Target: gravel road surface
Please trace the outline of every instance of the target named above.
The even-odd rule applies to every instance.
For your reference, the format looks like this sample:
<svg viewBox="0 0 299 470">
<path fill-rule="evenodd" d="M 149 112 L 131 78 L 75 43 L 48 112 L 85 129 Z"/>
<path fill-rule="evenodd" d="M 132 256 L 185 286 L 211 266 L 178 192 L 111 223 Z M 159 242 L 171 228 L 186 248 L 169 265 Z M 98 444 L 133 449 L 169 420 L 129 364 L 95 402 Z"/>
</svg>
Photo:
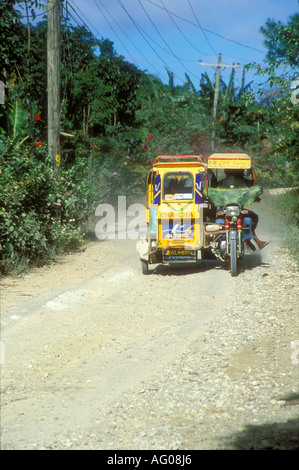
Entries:
<svg viewBox="0 0 299 470">
<path fill-rule="evenodd" d="M 298 269 L 290 257 L 274 220 L 268 220 L 266 202 L 252 206 L 261 216 L 259 236 L 272 242 L 264 250 L 245 257 L 239 277 L 234 278 L 220 261 L 201 261 L 196 265 L 181 267 L 158 267 L 148 276 L 142 276 L 135 240 L 111 240 L 90 242 L 83 251 L 63 256 L 50 266 L 32 270 L 22 278 L 4 277 L 1 283 L 1 449 L 110 449 L 139 450 L 298 449 L 298 406 L 299 402 L 298 381 L 299 338 L 298 321 Z"/>
</svg>

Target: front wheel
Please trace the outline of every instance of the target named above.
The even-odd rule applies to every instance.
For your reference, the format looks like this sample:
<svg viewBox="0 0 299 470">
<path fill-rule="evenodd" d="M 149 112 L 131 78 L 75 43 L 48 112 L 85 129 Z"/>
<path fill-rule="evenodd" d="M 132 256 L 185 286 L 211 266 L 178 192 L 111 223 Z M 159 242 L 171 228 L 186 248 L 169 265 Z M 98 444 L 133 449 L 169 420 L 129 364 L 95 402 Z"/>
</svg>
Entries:
<svg viewBox="0 0 299 470">
<path fill-rule="evenodd" d="M 232 239 L 230 242 L 230 266 L 231 276 L 236 276 L 237 274 L 237 241 L 236 239 Z"/>
</svg>

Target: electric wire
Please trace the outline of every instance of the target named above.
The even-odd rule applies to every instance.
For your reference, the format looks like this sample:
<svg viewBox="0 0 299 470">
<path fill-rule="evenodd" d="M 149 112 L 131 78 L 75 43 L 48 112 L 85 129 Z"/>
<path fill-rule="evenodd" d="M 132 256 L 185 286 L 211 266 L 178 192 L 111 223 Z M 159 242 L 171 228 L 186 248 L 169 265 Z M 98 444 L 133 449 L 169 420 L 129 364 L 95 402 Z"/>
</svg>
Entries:
<svg viewBox="0 0 299 470">
<path fill-rule="evenodd" d="M 137 67 L 137 64 L 135 60 L 130 53 L 121 39 L 111 23 L 108 19 L 107 17 L 96 0 L 93 1 L 101 13 L 108 25 L 111 29 L 115 35 L 118 39 L 120 43 L 123 47 L 125 51 L 126 51 L 128 55 L 135 64 Z M 100 2 L 102 6 L 103 7 L 107 10 L 105 6 Z"/>
<path fill-rule="evenodd" d="M 41 13 L 36 14 L 32 15 L 20 15 L 20 18 L 24 19 L 25 18 L 32 18 L 34 19 L 38 17 L 46 15 L 48 13 L 58 7 L 56 6 L 58 5 L 55 5 L 51 8 L 46 10 Z"/>
<path fill-rule="evenodd" d="M 126 33 L 115 19 L 107 9 L 105 5 L 102 2 L 102 0 L 94 0 L 95 3 L 100 10 L 101 14 L 102 12 L 103 11 L 99 8 L 98 1 L 106 11 L 107 13 L 117 26 L 126 38 L 138 52 L 148 63 L 152 68 L 152 69 L 156 71 L 158 77 L 159 76 L 161 75 L 160 71 L 150 62 L 148 60 L 136 45 L 137 44 L 134 44 Z M 164 94 L 162 88 L 160 88 L 156 83 L 155 87 L 156 86 L 162 94 Z M 106 20 L 110 26 L 112 28 L 111 23 Z M 137 67 L 138 67 L 137 63 L 134 61 Z M 149 80 L 151 83 L 151 79 L 149 76 Z M 128 51 L 127 51 L 130 56 L 131 57 L 132 57 Z M 107 18 L 103 15 L 105 19 Z"/>
<path fill-rule="evenodd" d="M 160 49 L 165 53 L 173 57 L 177 58 L 173 51 L 169 50 L 167 50 L 163 47 L 156 41 L 143 29 L 139 27 L 143 32 L 144 35 Z M 178 58 L 179 60 L 187 62 L 191 62 L 193 63 L 196 61 L 194 60 L 190 60 L 186 59 Z M 166 45 L 168 46 L 167 43 Z M 159 35 L 159 32 L 158 33 Z"/>
<path fill-rule="evenodd" d="M 115 19 L 110 13 L 102 2 L 101 0 L 95 0 L 94 0 L 97 6 L 101 12 L 103 14 L 98 4 L 98 1 L 99 1 L 102 6 L 106 11 L 115 23 L 117 26 L 127 39 L 138 52 L 143 58 L 152 68 L 154 70 L 155 70 L 158 76 L 161 75 L 159 71 L 147 58 L 138 47 L 134 44 L 126 33 Z M 110 24 L 104 15 L 103 15 L 113 31 L 115 31 L 113 27 Z M 128 51 L 124 45 L 123 46 L 131 58 L 132 58 L 131 54 Z M 136 60 L 135 62 L 133 58 L 133 60 L 137 66 Z"/>
<path fill-rule="evenodd" d="M 167 8 L 165 6 L 163 2 L 163 0 L 160 0 L 160 1 L 168 15 L 170 19 L 181 34 L 184 38 L 195 50 L 201 54 L 208 56 L 209 54 L 206 53 L 197 48 L 188 38 L 183 32 L 176 22 L 174 20 L 171 14 Z"/>
<path fill-rule="evenodd" d="M 78 13 L 68 1 L 67 2 L 67 3 L 75 13 L 77 17 L 78 17 L 85 27 L 93 36 L 94 37 L 93 33 L 92 33 L 87 25 Z M 139 50 L 138 50 L 149 64 L 156 72 L 158 75 L 159 77 L 161 74 L 158 69 L 155 68 Z M 113 32 L 114 32 L 129 55 L 129 56 L 134 60 L 132 61 L 136 63 L 129 52 L 127 50 L 119 37 L 114 29 L 115 28 L 112 28 Z M 82 26 L 78 22 L 73 16 L 73 15 L 69 13 L 71 18 L 72 18 L 79 27 Z M 100 12 L 103 14 L 103 13 L 98 4 L 96 2 L 97 7 L 98 7 Z M 109 14 L 110 14 L 107 9 L 108 8 L 104 7 Z M 101 1 L 101 0 L 100 1 L 101 5 L 104 6 Z M 103 15 L 105 19 L 106 19 L 104 15 Z"/>
<path fill-rule="evenodd" d="M 184 83 L 186 82 L 176 74 L 150 43 L 150 41 L 166 53 L 178 60 L 184 69 L 191 75 L 200 80 L 198 76 L 189 71 L 183 62 L 194 62 L 194 60 L 183 59 L 177 56 L 163 37 L 154 23 L 146 10 L 139 0 L 138 1 L 144 12 L 163 42 L 167 46 L 168 50 L 164 48 L 144 31 L 130 14 L 121 0 L 116 0 L 117 2 L 125 12 L 137 30 L 144 40 L 163 63 L 168 73 L 171 72 L 179 80 Z M 178 15 L 167 8 L 162 0 L 160 6 L 151 0 L 146 0 L 150 3 L 166 12 L 172 22 L 183 37 L 192 47 L 202 54 L 209 55 L 198 49 L 187 37 L 179 27 L 173 17 L 177 18 L 199 28 L 202 32 L 216 56 L 215 50 L 204 32 L 213 34 L 225 40 L 230 41 L 236 44 L 256 51 L 265 54 L 265 51 L 246 45 L 234 40 L 225 37 L 219 34 L 202 27 L 192 5 L 190 0 L 188 2 L 197 24 Z M 131 40 L 115 19 L 109 12 L 101 0 L 93 0 L 107 23 L 128 55 L 137 66 L 136 62 L 117 33 L 117 32 L 101 8 L 98 2 L 100 3 L 127 39 L 138 51 L 143 58 L 158 75 L 162 75 L 161 74 Z M 74 15 L 69 10 L 68 15 L 80 28 L 83 24 L 87 31 L 98 41 L 98 31 L 92 24 L 87 17 L 73 0 L 74 7 L 66 0 L 66 4 L 70 7 Z M 30 18 L 37 17 L 44 15 L 51 10 L 47 10 L 42 13 L 30 16 Z M 96 32 L 97 36 L 91 31 L 90 27 Z M 79 18 L 81 25 L 75 17 Z"/>
<path fill-rule="evenodd" d="M 92 36 L 97 42 L 98 40 L 98 39 L 92 32 L 88 26 L 80 16 L 73 6 L 71 5 L 69 1 L 66 1 L 66 4 L 72 9 L 86 29 Z M 79 27 L 82 27 L 82 25 L 76 21 L 70 12 L 69 13 L 69 14 L 71 17 L 76 23 Z"/>
<path fill-rule="evenodd" d="M 236 44 L 242 47 L 243 47 L 265 54 L 266 52 L 257 48 L 252 47 L 235 40 L 226 37 L 208 29 L 202 27 L 202 30 L 218 37 L 225 40 Z M 186 22 L 194 26 L 199 27 L 199 25 L 185 18 L 183 18 L 177 14 L 169 10 L 162 7 L 151 0 L 145 0 L 147 1 L 158 8 L 159 8 L 166 11 L 170 13 L 170 15 L 174 16 L 185 22 Z"/>
<path fill-rule="evenodd" d="M 187 71 L 190 75 L 192 75 L 199 80 L 200 80 L 200 78 L 187 69 L 182 62 L 182 60 L 176 56 L 176 55 L 159 31 L 158 29 L 148 14 L 148 13 L 142 4 L 140 0 L 138 0 L 138 1 L 146 15 L 149 20 L 158 34 L 162 40 L 166 45 L 170 51 L 171 53 Z"/>
<path fill-rule="evenodd" d="M 217 55 L 217 54 L 211 43 L 208 38 L 198 19 L 196 14 L 193 8 L 190 0 L 188 0 L 189 5 L 196 20 L 204 36 L 211 48 L 215 55 Z"/>
<path fill-rule="evenodd" d="M 74 0 L 72 0 L 72 1 L 76 8 L 80 13 L 86 20 L 92 28 L 96 33 L 96 37 L 98 37 L 99 34 L 97 30 L 91 23 L 84 13 L 78 6 L 75 2 Z M 67 0 L 66 3 L 69 3 Z"/>
<path fill-rule="evenodd" d="M 127 15 L 130 19 L 133 24 L 138 31 L 149 46 L 158 57 L 163 63 L 165 66 L 167 70 L 171 70 L 167 63 L 164 60 L 157 52 L 152 46 L 146 38 L 144 33 L 142 29 L 140 28 L 136 22 L 129 13 L 123 4 L 121 0 L 116 0 L 123 9 Z M 186 82 L 180 78 L 176 73 L 172 71 L 173 75 L 179 80 L 184 83 Z"/>
<path fill-rule="evenodd" d="M 127 52 L 128 54 L 136 65 L 138 67 L 135 60 L 133 58 L 117 34 L 115 30 L 105 16 L 99 5 L 98 5 L 96 0 L 94 0 L 96 5 L 108 24 Z M 90 29 L 72 5 L 67 1 L 66 0 L 66 4 L 69 5 L 79 19 L 90 34 L 98 41 L 99 40 L 95 37 Z M 162 76 L 159 70 L 151 63 L 148 60 L 137 47 L 138 52 L 142 55 L 142 56 L 148 63 L 156 72 L 158 76 Z M 133 45 L 134 45 L 132 42 L 120 27 L 119 25 L 110 14 L 106 7 L 103 4 L 101 0 L 99 0 L 101 4 L 116 23 L 121 30 Z M 72 19 L 77 25 L 77 26 L 81 27 L 81 24 L 76 19 L 69 11 L 68 13 L 69 15 Z"/>
<path fill-rule="evenodd" d="M 126 34 L 121 27 L 112 16 L 107 9 L 103 4 L 101 0 L 94 0 L 95 3 L 104 18 L 128 54 L 136 65 L 138 67 L 134 59 L 111 24 L 103 12 L 98 3 L 99 1 L 106 11 L 117 25 L 118 27 L 126 37 L 148 63 L 156 72 L 160 76 L 161 74 L 152 63 L 148 61 L 148 60 L 130 39 Z M 166 53 L 171 55 L 175 57 L 181 64 L 187 72 L 195 77 L 200 80 L 200 78 L 187 69 L 184 64 L 181 63 L 182 59 L 176 56 L 170 48 L 170 53 L 162 47 L 155 41 L 143 30 L 142 31 L 146 36 Z M 98 40 L 93 34 L 89 27 L 85 22 L 80 16 L 74 7 L 66 0 L 66 4 L 70 6 L 73 11 L 93 37 Z M 91 23 L 88 19 L 83 13 L 77 6 L 73 0 L 74 5 L 75 5 L 94 30 L 96 31 L 96 29 Z M 167 70 L 172 71 L 168 64 L 162 59 L 156 51 L 152 48 L 154 51 L 163 62 Z M 75 19 L 69 11 L 69 16 L 74 20 L 79 27 L 82 26 Z M 142 36 L 142 33 L 136 22 L 132 21 L 139 32 Z M 178 75 L 174 74 L 181 82 L 184 82 Z M 160 35 L 163 41 L 168 46 L 164 39 Z M 156 27 L 153 25 L 159 34 L 160 34 Z M 151 48 L 152 46 L 146 41 Z M 194 62 L 192 59 L 190 62 Z"/>
</svg>

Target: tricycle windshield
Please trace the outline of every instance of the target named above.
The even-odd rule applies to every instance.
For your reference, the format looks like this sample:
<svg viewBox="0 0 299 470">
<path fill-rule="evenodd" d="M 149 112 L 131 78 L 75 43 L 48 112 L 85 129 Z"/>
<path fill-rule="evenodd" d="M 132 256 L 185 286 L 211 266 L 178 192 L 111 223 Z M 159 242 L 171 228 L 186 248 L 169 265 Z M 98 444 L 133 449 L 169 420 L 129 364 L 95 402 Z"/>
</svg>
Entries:
<svg viewBox="0 0 299 470">
<path fill-rule="evenodd" d="M 169 172 L 164 175 L 163 182 L 163 199 L 169 201 L 177 201 L 192 200 L 194 196 L 194 181 L 192 173 L 188 172 Z"/>
</svg>

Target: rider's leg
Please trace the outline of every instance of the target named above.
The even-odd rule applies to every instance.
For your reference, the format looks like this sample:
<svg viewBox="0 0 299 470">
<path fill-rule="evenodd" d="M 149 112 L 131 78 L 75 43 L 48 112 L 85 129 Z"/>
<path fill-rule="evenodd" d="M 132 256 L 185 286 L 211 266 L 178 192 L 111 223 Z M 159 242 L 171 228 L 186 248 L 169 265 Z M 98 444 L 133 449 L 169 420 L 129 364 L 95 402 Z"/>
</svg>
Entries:
<svg viewBox="0 0 299 470">
<path fill-rule="evenodd" d="M 259 219 L 258 215 L 254 212 L 249 210 L 248 213 L 252 220 L 252 227 L 253 237 L 252 237 L 260 250 L 262 249 L 270 243 L 267 241 L 260 241 L 255 232 L 255 231 L 257 227 Z"/>
<path fill-rule="evenodd" d="M 254 236 L 252 229 L 252 221 L 251 217 L 243 217 L 243 219 L 242 223 L 243 223 L 243 233 L 244 247 L 248 249 L 249 247 L 252 251 L 256 251 L 256 250 L 254 246 L 250 241 Z M 244 230 L 244 229 L 248 229 L 246 230 Z"/>
<path fill-rule="evenodd" d="M 270 243 L 267 241 L 263 241 L 259 240 L 256 234 L 254 232 L 254 236 L 253 238 L 259 249 L 260 250 L 262 249 Z"/>
</svg>

